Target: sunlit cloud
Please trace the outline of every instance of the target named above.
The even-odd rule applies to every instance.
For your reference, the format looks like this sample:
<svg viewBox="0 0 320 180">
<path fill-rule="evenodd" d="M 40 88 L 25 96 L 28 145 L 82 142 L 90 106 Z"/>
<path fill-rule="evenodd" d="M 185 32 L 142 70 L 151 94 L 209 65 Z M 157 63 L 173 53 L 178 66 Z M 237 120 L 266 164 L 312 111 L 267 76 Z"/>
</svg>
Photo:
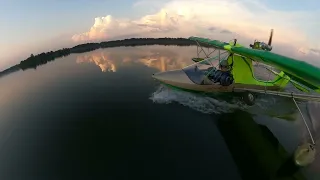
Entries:
<svg viewBox="0 0 320 180">
<path fill-rule="evenodd" d="M 275 49 L 287 46 L 291 48 L 291 51 L 296 51 L 290 55 L 302 56 L 303 54 L 301 49 L 305 49 L 304 53 L 311 52 L 312 49 L 318 51 L 320 44 L 316 41 L 308 42 L 307 33 L 303 30 L 302 25 L 307 26 L 316 21 L 316 12 L 295 12 L 291 11 L 285 12 L 270 9 L 265 6 L 262 1 L 252 0 L 172 0 L 161 3 L 158 1 L 152 1 L 153 3 L 158 2 L 157 7 L 159 11 L 153 14 L 148 14 L 138 19 L 118 19 L 110 15 L 95 18 L 94 24 L 88 32 L 74 35 L 72 39 L 77 42 L 84 41 L 96 41 L 119 38 L 120 37 L 178 37 L 201 36 L 228 41 L 233 38 L 238 38 L 244 44 L 248 45 L 255 39 L 267 41 L 269 34 L 271 28 L 275 29 L 274 42 Z M 135 4 L 135 6 L 148 8 L 148 3 L 144 1 Z M 313 53 L 310 55 L 319 55 L 319 53 Z M 320 38 L 320 35 L 314 39 Z"/>
</svg>

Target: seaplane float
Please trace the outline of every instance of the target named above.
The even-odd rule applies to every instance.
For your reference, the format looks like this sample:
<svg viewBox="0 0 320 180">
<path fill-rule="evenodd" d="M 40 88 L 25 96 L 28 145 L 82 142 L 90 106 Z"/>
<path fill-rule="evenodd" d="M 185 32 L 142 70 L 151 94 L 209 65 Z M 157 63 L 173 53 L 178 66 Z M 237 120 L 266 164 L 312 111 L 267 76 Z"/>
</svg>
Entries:
<svg viewBox="0 0 320 180">
<path fill-rule="evenodd" d="M 260 93 L 291 98 L 299 111 L 300 114 L 309 133 L 312 143 L 305 144 L 297 149 L 296 154 L 296 163 L 302 166 L 312 162 L 315 155 L 315 142 L 307 123 L 296 101 L 315 101 L 320 102 L 320 68 L 312 65 L 304 61 L 291 58 L 271 52 L 272 46 L 273 29 L 271 31 L 268 43 L 255 40 L 249 47 L 239 44 L 236 38 L 229 43 L 200 37 L 189 37 L 190 40 L 194 40 L 197 45 L 197 57 L 193 58 L 194 63 L 181 69 L 179 69 L 153 74 L 152 77 L 161 83 L 170 87 L 177 88 L 184 91 L 198 92 L 206 94 L 228 93 L 233 95 L 240 94 L 244 102 L 249 105 L 253 105 L 255 101 L 255 96 Z M 256 77 L 253 71 L 253 63 L 258 64 L 264 64 L 269 73 L 273 75 L 273 79 L 263 80 Z M 287 85 L 293 85 L 297 91 L 286 91 Z M 206 56 L 203 58 L 199 56 L 202 51 Z M 209 53 L 209 48 L 214 49 Z M 207 52 L 203 49 L 208 48 Z"/>
</svg>

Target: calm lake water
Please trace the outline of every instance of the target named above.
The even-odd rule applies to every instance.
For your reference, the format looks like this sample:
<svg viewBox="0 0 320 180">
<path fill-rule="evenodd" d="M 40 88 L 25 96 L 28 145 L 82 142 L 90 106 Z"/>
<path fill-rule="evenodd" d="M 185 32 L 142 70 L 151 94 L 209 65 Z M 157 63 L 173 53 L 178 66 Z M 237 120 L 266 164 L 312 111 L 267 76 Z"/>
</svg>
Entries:
<svg viewBox="0 0 320 180">
<path fill-rule="evenodd" d="M 299 144 L 306 141 L 307 134 L 300 117 L 291 100 L 265 96 L 257 98 L 257 105 L 248 108 L 235 99 L 227 100 L 216 99 L 170 89 L 153 80 L 150 75 L 157 72 L 180 68 L 192 63 L 190 59 L 196 55 L 196 47 L 154 46 L 101 49 L 86 53 L 69 55 L 34 69 L 13 73 L 0 79 L 0 179 L 6 180 L 17 179 L 121 179 L 211 179 L 219 180 L 236 179 L 266 179 L 284 164 L 281 159 L 285 156 L 283 152 L 287 151 L 289 156 Z M 315 164 L 300 171 L 309 179 L 319 179 L 320 162 L 317 158 Z M 313 119 L 313 131 L 320 126 Z M 313 113 L 311 119 L 319 116 Z"/>
</svg>

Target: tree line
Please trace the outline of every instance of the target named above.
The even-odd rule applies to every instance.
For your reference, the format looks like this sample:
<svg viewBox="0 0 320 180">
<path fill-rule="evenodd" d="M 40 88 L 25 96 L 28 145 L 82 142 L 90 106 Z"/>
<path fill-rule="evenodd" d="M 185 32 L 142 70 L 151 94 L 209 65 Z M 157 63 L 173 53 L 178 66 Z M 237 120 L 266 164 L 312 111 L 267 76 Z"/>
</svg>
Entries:
<svg viewBox="0 0 320 180">
<path fill-rule="evenodd" d="M 86 52 L 101 48 L 110 48 L 114 47 L 131 46 L 135 46 L 156 45 L 163 45 L 168 46 L 166 45 L 184 46 L 188 46 L 195 45 L 197 44 L 193 41 L 185 38 L 132 38 L 130 39 L 118 40 L 102 42 L 100 43 L 88 43 L 75 46 L 70 49 L 71 54 L 72 53 L 79 53 Z"/>
<path fill-rule="evenodd" d="M 108 41 L 97 43 L 87 43 L 78 45 L 71 48 L 65 48 L 55 51 L 45 52 L 35 55 L 31 54 L 27 59 L 23 60 L 18 64 L 11 67 L 1 72 L 0 73 L 0 77 L 16 71 L 30 69 L 30 68 L 35 69 L 39 66 L 47 63 L 61 57 L 67 56 L 73 53 L 82 53 L 92 51 L 101 48 L 109 48 L 116 47 L 129 46 L 133 47 L 135 46 L 158 45 L 162 45 L 166 46 L 170 45 L 181 46 L 192 46 L 196 45 L 196 42 L 185 38 L 170 38 L 166 37 L 164 38 L 135 38 L 119 40 Z"/>
<path fill-rule="evenodd" d="M 56 51 L 44 52 L 37 55 L 35 55 L 31 54 L 28 58 L 20 62 L 20 64 L 18 64 L 18 67 L 23 70 L 31 68 L 35 68 L 40 65 L 46 64 L 48 62 L 52 61 L 57 58 L 66 56 L 70 54 L 70 49 L 68 48 L 64 48 Z"/>
</svg>

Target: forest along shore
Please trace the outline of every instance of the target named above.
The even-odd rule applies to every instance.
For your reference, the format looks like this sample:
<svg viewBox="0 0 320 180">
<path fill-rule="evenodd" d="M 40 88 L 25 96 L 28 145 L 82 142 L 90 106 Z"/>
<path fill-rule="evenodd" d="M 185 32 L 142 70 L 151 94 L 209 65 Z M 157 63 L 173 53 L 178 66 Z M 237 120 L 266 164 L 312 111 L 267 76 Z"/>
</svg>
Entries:
<svg viewBox="0 0 320 180">
<path fill-rule="evenodd" d="M 31 54 L 27 59 L 23 60 L 18 64 L 11 67 L 1 72 L 0 73 L 0 77 L 21 70 L 32 69 L 36 69 L 36 67 L 47 63 L 61 57 L 67 56 L 74 53 L 82 53 L 92 51 L 101 48 L 110 48 L 115 47 L 132 46 L 130 47 L 137 46 L 158 45 L 162 45 L 169 46 L 167 45 L 182 46 L 194 46 L 198 44 L 196 42 L 185 38 L 132 38 L 130 39 L 108 41 L 97 43 L 90 43 L 82 44 L 75 46 L 71 48 L 66 48 L 60 49 L 56 51 L 45 52 L 35 55 Z M 200 44 L 203 46 L 208 46 L 204 44 Z"/>
</svg>

